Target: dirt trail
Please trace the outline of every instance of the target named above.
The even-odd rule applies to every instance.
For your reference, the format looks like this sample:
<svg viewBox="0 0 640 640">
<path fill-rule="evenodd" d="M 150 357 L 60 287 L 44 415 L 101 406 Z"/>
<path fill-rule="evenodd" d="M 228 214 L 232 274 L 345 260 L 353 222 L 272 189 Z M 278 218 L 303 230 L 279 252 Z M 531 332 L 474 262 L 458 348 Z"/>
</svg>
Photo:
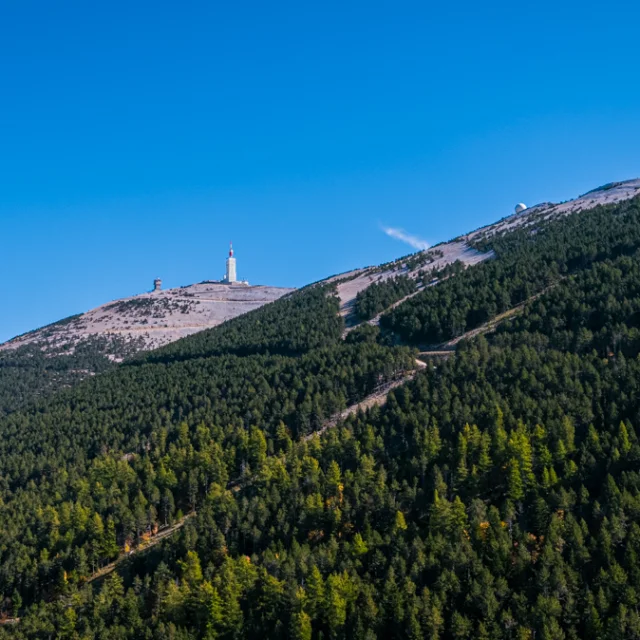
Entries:
<svg viewBox="0 0 640 640">
<path fill-rule="evenodd" d="M 479 335 L 489 333 L 493 331 L 504 321 L 514 316 L 522 311 L 527 304 L 538 296 L 534 296 L 523 303 L 496 316 L 485 323 L 437 346 L 432 347 L 432 350 L 421 350 L 420 355 L 442 355 L 454 353 L 457 346 L 461 341 L 470 339 Z"/>
<path fill-rule="evenodd" d="M 470 330 L 459 336 L 439 345 L 426 346 L 418 352 L 421 357 L 434 358 L 446 358 L 454 354 L 457 346 L 461 341 L 472 338 L 478 335 L 493 331 L 504 321 L 522 312 L 526 305 L 532 302 L 555 286 L 554 284 L 529 298 L 525 301 L 491 319 L 482 325 Z M 385 384 L 361 401 L 347 408 L 337 415 L 326 421 L 319 430 L 302 438 L 303 441 L 307 441 L 316 435 L 320 435 L 359 410 L 365 410 L 377 405 L 381 406 L 385 404 L 390 391 L 400 386 L 414 377 L 418 371 L 429 366 L 423 360 L 415 359 L 418 369 L 408 372 L 403 377 Z M 396 306 L 424 289 L 420 289 L 394 304 Z M 376 319 L 369 320 L 370 324 Z"/>
<path fill-rule="evenodd" d="M 452 277 L 447 275 L 446 277 L 438 279 L 425 285 L 419 285 L 415 291 L 398 300 L 377 314 L 371 319 L 364 321 L 358 321 L 354 311 L 355 299 L 345 306 L 346 311 L 341 315 L 345 315 L 345 320 L 348 324 L 343 333 L 343 338 L 351 331 L 361 326 L 366 323 L 375 326 L 379 326 L 381 317 L 413 297 L 429 288 L 434 286 Z"/>
<path fill-rule="evenodd" d="M 420 351 L 419 355 L 424 357 L 441 358 L 446 358 L 450 356 L 455 353 L 455 349 L 443 349 L 439 350 L 430 350 Z"/>
<path fill-rule="evenodd" d="M 427 356 L 440 356 L 444 357 L 453 354 L 459 342 L 470 339 L 479 335 L 489 333 L 493 331 L 503 322 L 522 312 L 526 306 L 555 287 L 559 283 L 554 284 L 531 296 L 525 301 L 487 321 L 487 322 L 452 339 L 438 345 L 426 346 L 420 350 L 420 355 Z M 563 276 L 558 282 L 564 280 L 567 276 Z"/>
<path fill-rule="evenodd" d="M 205 323 L 201 324 L 166 325 L 153 325 L 135 326 L 120 328 L 106 328 L 103 333 L 108 334 L 142 333 L 156 331 L 177 331 L 185 329 L 200 329 L 211 328 L 208 324 Z"/>
<path fill-rule="evenodd" d="M 372 318 L 366 321 L 358 321 L 353 308 L 355 301 L 352 301 L 348 307 L 348 313 L 345 321 L 351 323 L 343 330 L 343 338 L 351 331 L 365 324 L 369 324 L 373 326 L 378 326 L 382 315 L 388 312 L 424 290 L 425 286 L 420 288 L 397 301 L 382 311 Z"/>
<path fill-rule="evenodd" d="M 308 441 L 315 436 L 319 436 L 329 429 L 335 427 L 338 423 L 343 421 L 349 416 L 356 413 L 360 410 L 366 410 L 374 406 L 382 406 L 386 403 L 389 392 L 397 388 L 415 377 L 417 372 L 427 367 L 428 364 L 416 358 L 417 369 L 408 372 L 399 379 L 388 382 L 381 386 L 372 393 L 359 402 L 350 406 L 335 416 L 327 420 L 320 429 L 303 437 L 301 441 Z"/>
<path fill-rule="evenodd" d="M 0 619 L 0 625 L 10 625 L 17 624 L 20 622 L 21 618 L 17 617 L 13 618 L 9 617 L 2 619 Z"/>
<path fill-rule="evenodd" d="M 127 553 L 121 554 L 116 560 L 100 569 L 89 577 L 85 582 L 88 583 L 105 576 L 114 571 L 118 565 L 135 555 L 146 551 L 172 535 L 183 527 L 187 520 L 195 516 L 195 512 L 185 515 L 179 522 L 162 529 L 145 544 L 141 545 Z"/>
</svg>

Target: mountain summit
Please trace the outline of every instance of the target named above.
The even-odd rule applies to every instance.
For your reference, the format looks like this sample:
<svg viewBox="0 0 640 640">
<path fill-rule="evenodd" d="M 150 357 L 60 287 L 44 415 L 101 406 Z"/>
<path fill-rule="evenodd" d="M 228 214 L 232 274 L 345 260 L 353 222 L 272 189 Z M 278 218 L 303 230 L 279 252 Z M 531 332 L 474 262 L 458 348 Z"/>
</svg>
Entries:
<svg viewBox="0 0 640 640">
<path fill-rule="evenodd" d="M 236 282 L 235 258 L 230 247 L 225 280 L 216 282 L 210 281 L 162 291 L 158 280 L 154 285 L 157 290 L 107 303 L 85 313 L 68 318 L 17 337 L 0 346 L 0 414 L 15 409 L 28 399 L 73 385 L 85 378 L 107 370 L 137 353 L 155 349 L 195 333 L 212 328 L 291 293 L 293 289 L 265 286 L 250 286 L 245 282 Z M 327 279 L 324 284 L 335 285 L 346 334 L 364 321 L 377 326 L 383 314 L 454 274 L 453 269 L 475 265 L 494 257 L 491 241 L 518 230 L 529 229 L 533 233 L 540 225 L 571 214 L 587 211 L 601 205 L 616 204 L 640 194 L 640 179 L 606 184 L 568 202 L 538 204 L 475 231 L 417 253 L 383 265 L 356 269 Z"/>
<path fill-rule="evenodd" d="M 25 334 L 0 345 L 0 352 L 25 346 L 36 346 L 49 356 L 68 355 L 78 348 L 94 347 L 112 361 L 119 362 L 132 353 L 153 349 L 202 330 L 214 327 L 225 321 L 269 303 L 294 290 L 293 289 L 265 286 L 232 285 L 216 282 L 204 282 L 177 288 L 150 292 L 110 302 L 82 314 L 74 316 Z"/>
<path fill-rule="evenodd" d="M 267 286 L 252 286 L 242 283 L 205 282 L 177 288 L 154 291 L 110 302 L 82 314 L 73 316 L 17 337 L 0 345 L 0 414 L 13 410 L 28 400 L 71 386 L 88 377 L 105 371 L 137 353 L 154 349 L 197 332 L 215 327 L 231 319 L 256 309 L 293 291 L 293 289 Z"/>
<path fill-rule="evenodd" d="M 571 203 L 540 205 L 421 253 L 316 283 L 228 321 L 139 355 L 69 389 L 6 412 L 0 421 L 0 638 L 184 639 L 213 638 L 281 639 L 470 638 L 637 638 L 640 632 L 637 598 L 640 587 L 640 196 L 637 182 L 607 185 Z M 5 351 L 5 356 L 22 352 L 23 377 L 0 379 L 1 400 L 42 390 L 40 366 L 48 366 L 53 380 L 66 356 L 47 357 L 32 344 Z M 147 294 L 137 312 L 156 298 L 187 307 L 189 296 Z M 125 322 L 164 329 L 152 313 L 124 316 Z M 72 348 L 76 366 L 84 351 L 80 342 Z M 197 299 L 215 298 L 206 282 Z"/>
</svg>

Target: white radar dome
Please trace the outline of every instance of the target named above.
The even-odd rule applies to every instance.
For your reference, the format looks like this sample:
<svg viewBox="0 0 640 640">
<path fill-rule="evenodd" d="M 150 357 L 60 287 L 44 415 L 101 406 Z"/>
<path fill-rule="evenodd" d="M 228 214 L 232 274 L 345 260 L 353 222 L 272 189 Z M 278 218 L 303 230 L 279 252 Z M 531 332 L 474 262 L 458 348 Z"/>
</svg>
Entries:
<svg viewBox="0 0 640 640">
<path fill-rule="evenodd" d="M 518 203 L 515 207 L 515 213 L 517 214 L 522 212 L 527 209 L 527 206 L 523 203 Z"/>
</svg>

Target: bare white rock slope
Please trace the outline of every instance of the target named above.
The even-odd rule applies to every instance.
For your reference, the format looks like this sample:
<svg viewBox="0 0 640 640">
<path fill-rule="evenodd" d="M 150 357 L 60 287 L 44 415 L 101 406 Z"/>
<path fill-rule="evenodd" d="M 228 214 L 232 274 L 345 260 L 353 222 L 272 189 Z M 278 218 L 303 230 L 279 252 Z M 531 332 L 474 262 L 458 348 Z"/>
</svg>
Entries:
<svg viewBox="0 0 640 640">
<path fill-rule="evenodd" d="M 26 345 L 35 345 L 51 356 L 70 352 L 82 345 L 100 340 L 100 351 L 111 359 L 117 361 L 121 360 L 124 354 L 153 349 L 202 330 L 214 327 L 225 321 L 260 307 L 281 297 L 294 289 L 263 286 L 228 285 L 216 282 L 206 282 L 199 284 L 142 294 L 108 303 L 85 313 L 47 326 L 15 338 L 1 345 L 0 350 L 14 349 Z"/>
<path fill-rule="evenodd" d="M 447 265 L 459 261 L 468 266 L 472 265 L 493 257 L 493 252 L 482 253 L 471 247 L 469 243 L 527 226 L 535 227 L 538 222 L 590 209 L 600 205 L 610 204 L 630 199 L 640 194 L 640 178 L 626 181 L 610 183 L 564 203 L 542 203 L 526 209 L 522 212 L 508 216 L 497 222 L 455 239 L 380 267 L 369 267 L 334 276 L 328 280 L 338 282 L 337 290 L 341 305 L 341 314 L 349 321 L 355 322 L 352 313 L 357 294 L 373 284 L 400 275 L 406 275 L 415 279 L 423 272 L 442 269 Z M 371 323 L 376 323 L 379 318 L 375 318 Z"/>
<path fill-rule="evenodd" d="M 144 294 L 109 303 L 88 312 L 20 336 L 0 346 L 0 351 L 17 348 L 24 345 L 36 345 L 50 355 L 72 352 L 82 345 L 100 339 L 99 351 L 114 360 L 121 360 L 123 356 L 137 351 L 153 349 L 199 331 L 216 326 L 227 320 L 280 298 L 293 289 L 262 286 L 232 286 L 216 282 L 206 282 L 189 286 Z M 566 203 L 542 203 L 453 240 L 384 265 L 359 269 L 331 277 L 325 282 L 337 282 L 342 314 L 350 325 L 355 323 L 352 313 L 356 295 L 373 284 L 401 274 L 414 278 L 458 261 L 470 266 L 492 257 L 492 252 L 479 252 L 469 244 L 523 227 L 533 227 L 541 221 L 629 199 L 640 194 L 640 179 L 607 184 Z"/>
<path fill-rule="evenodd" d="M 467 265 L 475 264 L 492 256 L 491 252 L 481 253 L 462 241 L 452 241 L 388 264 L 380 267 L 370 267 L 356 270 L 330 278 L 329 281 L 338 281 L 337 291 L 341 306 L 341 315 L 348 318 L 352 312 L 357 294 L 366 289 L 372 284 L 400 275 L 406 275 L 415 279 L 423 272 L 442 269 L 447 265 L 459 261 Z"/>
<path fill-rule="evenodd" d="M 613 182 L 588 192 L 578 198 L 561 203 L 543 203 L 527 208 L 523 212 L 514 214 L 503 219 L 498 222 L 479 229 L 461 238 L 466 242 L 477 240 L 495 235 L 499 235 L 522 227 L 535 226 L 537 222 L 572 214 L 594 208 L 600 205 L 606 205 L 628 200 L 640 194 L 640 179 L 634 179 L 626 181 Z"/>
</svg>

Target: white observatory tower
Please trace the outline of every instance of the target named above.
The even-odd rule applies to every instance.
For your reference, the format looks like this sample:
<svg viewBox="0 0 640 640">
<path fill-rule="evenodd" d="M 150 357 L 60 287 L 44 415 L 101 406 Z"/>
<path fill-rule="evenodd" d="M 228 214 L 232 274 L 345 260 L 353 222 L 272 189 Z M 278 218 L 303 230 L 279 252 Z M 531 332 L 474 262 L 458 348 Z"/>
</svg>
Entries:
<svg viewBox="0 0 640 640">
<path fill-rule="evenodd" d="M 226 261 L 226 271 L 225 282 L 229 284 L 235 283 L 237 281 L 236 268 L 236 261 L 233 250 L 232 243 L 230 244 L 229 256 Z"/>
</svg>

